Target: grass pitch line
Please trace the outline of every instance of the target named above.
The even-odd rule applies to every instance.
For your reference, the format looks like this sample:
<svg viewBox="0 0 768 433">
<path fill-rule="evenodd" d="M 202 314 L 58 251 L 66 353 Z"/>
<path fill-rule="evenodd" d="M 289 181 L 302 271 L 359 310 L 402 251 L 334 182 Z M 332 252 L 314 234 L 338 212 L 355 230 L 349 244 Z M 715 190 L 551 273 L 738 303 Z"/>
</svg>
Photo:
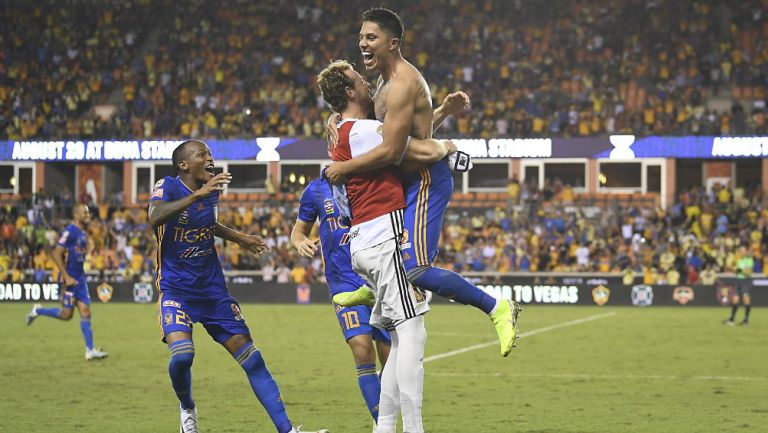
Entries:
<svg viewBox="0 0 768 433">
<path fill-rule="evenodd" d="M 607 313 L 591 316 L 545 327 L 526 332 L 520 334 L 520 338 L 527 337 L 546 332 L 558 329 L 572 326 L 612 316 L 616 314 L 616 311 Z M 425 363 L 465 353 L 498 344 L 497 340 L 479 344 L 431 356 L 424 359 Z"/>
<path fill-rule="evenodd" d="M 632 375 L 614 374 L 604 375 L 582 374 L 561 374 L 539 373 L 462 373 L 434 372 L 436 373 L 426 373 L 431 376 L 464 377 L 502 377 L 509 376 L 519 378 L 544 378 L 567 379 L 609 380 L 688 380 L 711 381 L 768 381 L 768 377 L 754 376 L 695 376 L 673 375 Z"/>
</svg>

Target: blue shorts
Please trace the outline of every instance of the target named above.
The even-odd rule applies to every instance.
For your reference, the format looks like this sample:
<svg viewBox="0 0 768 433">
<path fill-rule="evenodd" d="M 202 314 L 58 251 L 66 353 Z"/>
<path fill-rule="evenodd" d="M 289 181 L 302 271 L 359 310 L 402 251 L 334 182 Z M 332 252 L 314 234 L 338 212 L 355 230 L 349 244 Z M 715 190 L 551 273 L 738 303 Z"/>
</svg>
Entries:
<svg viewBox="0 0 768 433">
<path fill-rule="evenodd" d="M 438 252 L 438 243 L 442 230 L 445 212 L 452 195 L 454 184 L 451 170 L 446 161 L 440 161 L 409 175 L 403 180 L 406 205 L 404 213 L 404 230 L 401 248 L 403 256 L 404 267 L 407 271 L 420 266 L 430 266 Z"/>
<path fill-rule="evenodd" d="M 250 335 L 250 331 L 243 317 L 238 304 L 235 299 L 229 296 L 214 300 L 185 300 L 162 292 L 158 302 L 159 308 L 159 318 L 162 331 L 162 338 L 165 343 L 165 336 L 170 333 L 179 331 L 192 334 L 192 323 L 201 323 L 212 338 L 221 345 L 236 334 Z"/>
<path fill-rule="evenodd" d="M 87 305 L 91 304 L 87 283 L 84 277 L 83 279 L 78 281 L 77 285 L 73 286 L 63 286 L 64 288 L 62 295 L 62 302 L 63 308 L 72 309 L 76 306 L 76 302 L 79 301 Z"/>
<path fill-rule="evenodd" d="M 358 335 L 371 335 L 374 340 L 386 343 L 391 343 L 391 338 L 388 332 L 374 327 L 369 323 L 371 311 L 371 307 L 365 306 L 344 307 L 334 304 L 336 315 L 342 330 L 342 332 L 346 341 Z M 360 287 L 334 285 L 334 293 L 348 292 L 356 290 Z"/>
</svg>

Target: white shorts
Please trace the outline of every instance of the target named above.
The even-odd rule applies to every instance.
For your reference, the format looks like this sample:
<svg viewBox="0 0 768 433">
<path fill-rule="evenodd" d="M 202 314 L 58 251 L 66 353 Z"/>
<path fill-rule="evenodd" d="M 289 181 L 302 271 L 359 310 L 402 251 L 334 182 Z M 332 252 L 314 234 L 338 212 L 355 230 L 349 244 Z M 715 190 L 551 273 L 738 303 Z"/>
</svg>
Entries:
<svg viewBox="0 0 768 433">
<path fill-rule="evenodd" d="M 392 237 L 376 245 L 355 251 L 352 255 L 352 269 L 368 283 L 375 293 L 376 299 L 370 318 L 370 324 L 381 329 L 391 330 L 401 322 L 425 313 L 429 310 L 427 298 L 423 291 L 410 284 L 407 280 L 400 247 L 400 240 L 402 232 L 402 223 L 400 223 L 399 233 L 393 233 Z M 398 230 L 395 225 L 392 230 Z"/>
</svg>

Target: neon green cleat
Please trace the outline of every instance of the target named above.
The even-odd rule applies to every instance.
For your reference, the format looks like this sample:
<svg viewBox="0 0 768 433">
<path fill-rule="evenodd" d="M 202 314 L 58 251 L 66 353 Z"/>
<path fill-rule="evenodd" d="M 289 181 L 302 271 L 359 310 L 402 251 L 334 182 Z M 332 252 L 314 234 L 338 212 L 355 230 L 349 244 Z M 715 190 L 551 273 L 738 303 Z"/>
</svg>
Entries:
<svg viewBox="0 0 768 433">
<path fill-rule="evenodd" d="M 515 345 L 518 334 L 517 322 L 519 313 L 522 310 L 517 302 L 510 300 L 500 300 L 497 308 L 490 317 L 495 326 L 499 339 L 501 356 L 507 357 Z"/>
<path fill-rule="evenodd" d="M 336 294 L 332 299 L 334 303 L 341 306 L 348 307 L 360 305 L 365 305 L 371 307 L 374 305 L 376 300 L 374 292 L 368 286 L 363 286 L 356 290 L 351 292 L 344 292 Z"/>
</svg>

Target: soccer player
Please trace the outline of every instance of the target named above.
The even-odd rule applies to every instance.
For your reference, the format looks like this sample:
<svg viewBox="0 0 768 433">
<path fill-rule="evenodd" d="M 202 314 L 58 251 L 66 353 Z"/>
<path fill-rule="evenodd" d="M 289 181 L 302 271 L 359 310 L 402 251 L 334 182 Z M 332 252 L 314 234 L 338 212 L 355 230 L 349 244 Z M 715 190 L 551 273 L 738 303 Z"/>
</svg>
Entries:
<svg viewBox="0 0 768 433">
<path fill-rule="evenodd" d="M 312 258 L 320 245 L 326 277 L 332 295 L 352 292 L 367 284 L 352 269 L 349 245 L 349 223 L 338 208 L 329 183 L 321 177 L 309 182 L 300 199 L 298 217 L 291 234 L 291 242 L 303 257 Z M 346 307 L 335 305 L 336 313 L 344 336 L 352 351 L 357 369 L 359 385 L 367 406 L 375 421 L 378 415 L 380 384 L 376 369 L 375 359 L 377 351 L 381 365 L 385 365 L 391 342 L 389 334 L 370 325 L 371 307 L 366 305 Z M 406 160 L 433 162 L 455 152 L 456 146 L 451 141 L 412 140 L 405 156 Z M 352 66 L 346 62 L 334 62 L 336 70 L 326 74 L 326 78 L 337 81 L 336 85 L 355 88 Z M 314 240 L 310 238 L 318 218 L 320 238 Z M 368 81 L 363 83 L 370 88 Z"/>
<path fill-rule="evenodd" d="M 85 342 L 86 349 L 85 354 L 85 360 L 101 359 L 107 357 L 108 353 L 94 347 L 91 323 L 90 298 L 85 273 L 83 267 L 87 250 L 87 236 L 85 231 L 91 219 L 90 209 L 84 203 L 74 206 L 73 213 L 73 222 L 62 232 L 57 245 L 53 252 L 53 259 L 60 272 L 60 278 L 64 285 L 61 308 L 44 308 L 39 304 L 35 304 L 27 317 L 28 326 L 40 315 L 68 321 L 72 318 L 74 308 L 76 305 L 81 317 L 80 326 Z M 66 250 L 66 259 L 63 257 Z"/>
<path fill-rule="evenodd" d="M 401 157 L 409 135 L 415 138 L 430 138 L 433 131 L 447 116 L 454 113 L 454 103 L 448 101 L 433 112 L 429 87 L 419 71 L 402 57 L 400 50 L 404 30 L 402 22 L 397 14 L 385 8 L 374 8 L 364 12 L 359 42 L 365 68 L 369 71 L 381 74 L 374 97 L 375 117 L 383 122 L 383 144 L 359 157 L 342 163 L 334 162 L 325 173 L 332 182 L 339 183 L 348 176 L 379 169 L 392 164 Z M 517 338 L 517 319 L 520 308 L 516 302 L 497 300 L 455 273 L 431 265 L 438 252 L 437 246 L 442 229 L 445 211 L 453 191 L 453 178 L 447 161 L 439 161 L 417 171 L 403 174 L 402 181 L 406 199 L 402 253 L 408 280 L 417 286 L 458 302 L 474 306 L 490 316 L 498 335 L 501 355 L 508 356 Z M 351 295 L 336 295 L 335 302 L 344 305 L 351 305 L 370 297 L 363 288 Z M 465 104 L 459 104 L 459 109 L 469 101 L 465 94 L 459 94 L 459 99 L 452 95 L 452 101 L 466 99 Z"/>
<path fill-rule="evenodd" d="M 751 280 L 754 267 L 754 261 L 750 254 L 745 246 L 739 246 L 739 258 L 737 262 L 737 281 L 734 293 L 731 300 L 732 309 L 730 317 L 724 322 L 726 325 L 733 326 L 740 301 L 743 300 L 745 311 L 744 320 L 739 324 L 744 325 L 749 325 L 749 318 L 751 307 L 751 299 L 750 290 L 752 282 Z"/>
<path fill-rule="evenodd" d="M 351 209 L 350 248 L 353 270 L 361 276 L 372 290 L 375 300 L 370 319 L 371 325 L 389 330 L 392 340 L 392 346 L 382 376 L 377 433 L 395 433 L 398 409 L 402 412 L 404 433 L 423 432 L 421 411 L 423 396 L 423 362 L 426 333 L 423 316 L 429 309 L 424 292 L 408 284 L 402 262 L 401 241 L 403 233 L 402 220 L 405 203 L 395 166 L 387 165 L 375 171 L 350 177 L 346 183 L 348 202 Z M 343 161 L 359 156 L 377 147 L 382 141 L 381 122 L 366 119 L 371 109 L 370 84 L 346 62 L 335 62 L 319 73 L 318 85 L 326 102 L 341 115 L 338 144 L 332 154 L 333 161 Z M 435 148 L 447 149 L 432 139 Z M 401 152 L 395 162 L 402 158 L 405 147 L 401 145 Z"/>
<path fill-rule="evenodd" d="M 214 235 L 236 243 L 245 251 L 256 254 L 262 254 L 267 248 L 262 238 L 237 232 L 217 222 L 217 208 L 220 191 L 232 180 L 229 173 L 214 174 L 214 160 L 208 146 L 200 140 L 186 140 L 173 151 L 172 162 L 178 173 L 177 177 L 166 177 L 156 183 L 150 200 L 148 212 L 150 224 L 154 227 L 158 244 L 157 271 L 157 286 L 161 296 L 158 303 L 164 342 L 168 344 L 170 352 L 169 371 L 172 385 L 180 402 L 181 433 L 197 433 L 197 408 L 192 397 L 191 370 L 195 352 L 192 336 L 193 323 L 201 323 L 212 338 L 226 349 L 243 368 L 255 394 L 269 415 L 278 433 L 299 432 L 290 422 L 278 387 L 267 367 L 260 351 L 255 347 L 237 301 L 229 295 L 221 266 L 214 247 Z"/>
</svg>

